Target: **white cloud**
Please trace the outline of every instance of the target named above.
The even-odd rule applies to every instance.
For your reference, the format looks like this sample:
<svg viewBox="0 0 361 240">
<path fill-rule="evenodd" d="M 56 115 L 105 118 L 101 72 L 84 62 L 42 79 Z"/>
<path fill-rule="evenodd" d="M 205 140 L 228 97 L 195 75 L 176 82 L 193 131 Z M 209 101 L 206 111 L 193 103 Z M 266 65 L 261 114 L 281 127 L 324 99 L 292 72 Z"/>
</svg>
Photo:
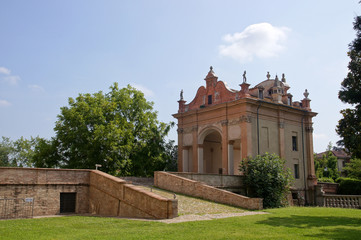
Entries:
<svg viewBox="0 0 361 240">
<path fill-rule="evenodd" d="M 38 85 L 28 85 L 28 89 L 29 88 L 34 91 L 39 92 L 44 92 L 45 91 L 44 88 Z"/>
<path fill-rule="evenodd" d="M 20 80 L 20 77 L 19 76 L 15 76 L 11 75 L 13 76 L 7 76 L 3 78 L 5 82 L 6 82 L 11 85 L 17 85 Z"/>
<path fill-rule="evenodd" d="M 149 89 L 142 85 L 138 84 L 131 84 L 131 86 L 132 86 L 143 93 L 145 97 L 153 97 L 154 95 L 153 91 Z"/>
<path fill-rule="evenodd" d="M 0 72 L 1 74 L 10 75 L 11 71 L 8 69 L 4 67 L 0 67 Z"/>
<path fill-rule="evenodd" d="M 6 107 L 11 105 L 11 103 L 5 100 L 0 100 L 0 107 Z"/>
<path fill-rule="evenodd" d="M 227 44 L 219 46 L 219 51 L 220 55 L 230 57 L 242 63 L 252 61 L 254 57 L 263 58 L 269 58 L 277 56 L 285 47 L 285 42 L 287 38 L 287 35 L 290 29 L 285 27 L 275 27 L 268 23 L 261 23 L 248 26 L 245 30 L 239 33 L 229 34 L 225 35 L 223 39 Z"/>
</svg>

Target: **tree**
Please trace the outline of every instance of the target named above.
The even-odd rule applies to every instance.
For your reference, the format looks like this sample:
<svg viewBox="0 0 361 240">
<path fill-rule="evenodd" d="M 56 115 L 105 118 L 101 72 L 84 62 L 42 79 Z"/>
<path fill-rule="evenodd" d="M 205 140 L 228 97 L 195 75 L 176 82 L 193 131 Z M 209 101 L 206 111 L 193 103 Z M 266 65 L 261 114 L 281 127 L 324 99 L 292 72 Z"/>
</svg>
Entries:
<svg viewBox="0 0 361 240">
<path fill-rule="evenodd" d="M 339 92 L 339 98 L 342 102 L 350 104 L 355 107 L 341 110 L 341 113 L 343 118 L 339 120 L 336 131 L 342 139 L 338 143 L 339 145 L 344 146 L 346 151 L 347 151 L 355 158 L 361 158 L 361 16 L 356 16 L 354 24 L 354 28 L 356 32 L 356 38 L 349 46 L 349 50 L 348 55 L 350 59 L 348 66 L 349 71 L 346 77 L 341 84 L 341 89 Z"/>
<path fill-rule="evenodd" d="M 30 139 L 26 139 L 22 137 L 14 142 L 6 137 L 2 137 L 2 142 L 0 142 L 0 166 L 23 167 L 33 167 L 33 159 L 35 147 L 41 138 L 37 137 L 35 138 L 31 137 Z"/>
<path fill-rule="evenodd" d="M 345 165 L 344 169 L 347 173 L 347 175 L 349 178 L 353 178 L 356 179 L 361 180 L 361 159 L 351 159 L 349 163 L 346 163 L 346 167 Z"/>
<path fill-rule="evenodd" d="M 339 177 L 339 173 L 337 167 L 337 157 L 333 155 L 332 151 L 332 144 L 330 141 L 327 148 L 325 154 L 323 154 L 322 158 L 319 158 L 315 157 L 315 169 L 316 175 L 318 179 L 323 178 L 331 178 L 334 180 Z"/>
<path fill-rule="evenodd" d="M 245 178 L 245 183 L 250 192 L 250 197 L 258 197 L 263 198 L 263 204 L 264 208 L 272 208 L 279 207 L 285 205 L 285 200 L 287 196 L 291 182 L 293 178 L 290 170 L 285 168 L 285 161 L 278 156 L 274 154 L 267 153 L 263 155 L 258 155 L 255 157 L 246 159 L 241 162 L 240 170 L 243 171 Z"/>
<path fill-rule="evenodd" d="M 54 129 L 56 136 L 50 141 L 40 141 L 36 150 L 35 161 L 37 166 L 72 168 L 94 168 L 96 164 L 102 164 L 101 170 L 116 175 L 151 176 L 155 170 L 164 170 L 166 162 L 166 143 L 164 139 L 174 123 L 166 124 L 157 120 L 157 112 L 153 111 L 153 103 L 145 100 L 143 93 L 129 86 L 119 89 L 116 82 L 110 88 L 110 92 L 106 93 L 100 92 L 93 94 L 81 94 L 75 99 L 69 98 L 69 106 L 62 107 Z"/>
<path fill-rule="evenodd" d="M 20 167 L 33 167 L 34 163 L 33 164 L 33 159 L 35 147 L 38 143 L 41 138 L 37 137 L 33 138 L 34 137 L 30 137 L 30 139 L 26 139 L 22 137 L 21 138 L 15 141 L 14 144 L 13 155 L 12 157 L 14 162 L 16 162 L 16 165 Z"/>
<path fill-rule="evenodd" d="M 166 160 L 165 171 L 177 171 L 178 167 L 177 169 L 178 150 L 178 146 L 176 145 L 174 145 L 174 140 L 169 140 L 167 144 L 165 145 L 166 153 Z"/>
<path fill-rule="evenodd" d="M 13 144 L 13 142 L 8 138 L 3 136 L 2 139 L 2 141 L 0 143 L 0 166 L 5 167 L 14 166 L 14 164 L 11 159 L 11 156 L 10 156 L 14 149 Z"/>
<path fill-rule="evenodd" d="M 50 139 L 52 140 L 43 139 L 39 139 L 36 146 L 35 147 L 32 161 L 34 165 L 34 167 L 45 168 L 58 168 L 62 166 L 62 164 L 60 161 L 60 156 L 58 153 L 58 141 L 54 138 Z"/>
</svg>

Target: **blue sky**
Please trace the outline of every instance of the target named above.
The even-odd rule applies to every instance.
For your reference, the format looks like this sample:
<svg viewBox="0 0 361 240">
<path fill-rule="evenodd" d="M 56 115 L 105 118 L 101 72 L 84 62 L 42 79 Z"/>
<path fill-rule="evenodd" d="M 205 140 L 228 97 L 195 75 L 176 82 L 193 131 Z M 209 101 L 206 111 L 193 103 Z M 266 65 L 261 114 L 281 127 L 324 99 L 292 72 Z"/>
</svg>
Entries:
<svg viewBox="0 0 361 240">
<path fill-rule="evenodd" d="M 0 136 L 7 136 L 14 140 L 20 137 L 38 136 L 48 138 L 54 135 L 53 127 L 62 106 L 66 106 L 69 97 L 75 97 L 80 93 L 107 92 L 114 81 L 123 86 L 130 84 L 143 91 L 147 99 L 155 103 L 154 107 L 159 113 L 159 120 L 166 122 L 175 121 L 171 115 L 177 112 L 180 89 L 184 89 L 184 98 L 188 103 L 192 100 L 199 86 L 204 85 L 204 79 L 211 65 L 221 81 L 226 81 L 229 87 L 237 89 L 242 81 L 243 70 L 247 70 L 247 81 L 253 86 L 266 79 L 266 72 L 270 72 L 271 76 L 285 74 L 288 84 L 292 87 L 289 91 L 297 101 L 302 99 L 304 90 L 309 89 L 312 110 L 319 113 L 314 119 L 314 147 L 316 152 L 324 151 L 329 141 L 335 144 L 339 139 L 334 130 L 340 117 L 339 111 L 347 106 L 341 103 L 337 96 L 340 84 L 347 73 L 348 59 L 347 55 L 348 45 L 355 37 L 352 23 L 355 16 L 360 14 L 360 5 L 355 1 L 324 0 L 286 1 L 277 0 L 269 1 L 233 1 L 229 0 L 217 1 L 171 1 L 153 1 L 66 0 L 42 1 L 38 0 L 1 0 L 0 7 Z M 169 134 L 170 139 L 176 140 L 176 127 Z"/>
</svg>

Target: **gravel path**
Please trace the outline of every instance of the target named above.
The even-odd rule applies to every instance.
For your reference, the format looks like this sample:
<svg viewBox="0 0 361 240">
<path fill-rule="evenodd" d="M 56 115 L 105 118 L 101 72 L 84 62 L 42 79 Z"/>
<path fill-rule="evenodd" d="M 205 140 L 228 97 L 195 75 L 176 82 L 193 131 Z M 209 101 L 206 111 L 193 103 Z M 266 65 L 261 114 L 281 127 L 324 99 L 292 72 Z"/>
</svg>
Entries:
<svg viewBox="0 0 361 240">
<path fill-rule="evenodd" d="M 178 194 L 175 195 L 178 200 L 178 213 L 182 215 L 172 219 L 153 220 L 147 219 L 133 219 L 136 220 L 151 221 L 167 223 L 167 224 L 174 223 L 186 222 L 191 221 L 198 221 L 218 219 L 231 217 L 242 216 L 254 215 L 261 214 L 267 214 L 266 212 L 252 211 L 247 211 L 243 209 L 238 208 L 200 199 Z M 122 178 L 127 181 L 130 181 L 134 184 L 140 186 L 145 190 L 151 191 L 164 197 L 173 198 L 174 194 L 170 192 L 152 187 L 153 179 L 142 178 L 128 177 L 129 178 Z"/>
<path fill-rule="evenodd" d="M 269 213 L 263 212 L 252 212 L 248 211 L 250 212 L 236 213 L 226 213 L 214 214 L 196 215 L 190 214 L 192 215 L 182 215 L 178 217 L 172 219 L 154 220 L 153 221 L 161 222 L 169 224 L 174 223 L 186 222 L 193 221 L 200 221 L 209 220 L 226 218 L 230 217 L 245 216 L 252 215 L 267 214 Z"/>
</svg>

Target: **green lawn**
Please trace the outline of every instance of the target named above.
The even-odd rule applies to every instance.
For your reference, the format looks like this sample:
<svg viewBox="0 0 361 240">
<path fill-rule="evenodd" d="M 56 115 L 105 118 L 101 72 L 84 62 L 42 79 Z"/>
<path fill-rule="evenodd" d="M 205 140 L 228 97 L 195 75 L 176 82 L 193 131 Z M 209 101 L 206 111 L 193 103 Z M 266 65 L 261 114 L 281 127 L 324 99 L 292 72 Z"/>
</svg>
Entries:
<svg viewBox="0 0 361 240">
<path fill-rule="evenodd" d="M 0 221 L 0 239 L 122 239 L 360 239 L 361 233 L 361 210 L 349 209 L 325 208 L 294 208 L 289 208 L 266 210 L 271 214 L 237 217 L 207 221 L 188 222 L 171 224 L 156 222 L 110 218 L 71 216 L 67 217 L 48 218 L 36 219 L 6 220 Z"/>
</svg>

